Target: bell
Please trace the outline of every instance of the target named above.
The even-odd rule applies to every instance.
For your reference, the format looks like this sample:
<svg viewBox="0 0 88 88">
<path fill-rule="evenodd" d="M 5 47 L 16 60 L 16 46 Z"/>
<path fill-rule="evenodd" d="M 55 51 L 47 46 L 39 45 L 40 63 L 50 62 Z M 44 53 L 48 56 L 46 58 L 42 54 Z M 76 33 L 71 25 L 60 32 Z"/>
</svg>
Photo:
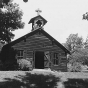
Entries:
<svg viewBox="0 0 88 88">
<path fill-rule="evenodd" d="M 28 0 L 23 0 L 24 2 L 28 2 Z"/>
</svg>

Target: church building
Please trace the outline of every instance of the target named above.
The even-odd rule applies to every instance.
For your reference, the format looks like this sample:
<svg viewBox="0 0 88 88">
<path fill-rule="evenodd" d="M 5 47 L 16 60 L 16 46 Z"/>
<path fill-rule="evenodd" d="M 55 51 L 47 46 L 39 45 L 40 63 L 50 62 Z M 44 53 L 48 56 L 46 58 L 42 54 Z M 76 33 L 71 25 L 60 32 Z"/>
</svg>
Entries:
<svg viewBox="0 0 88 88">
<path fill-rule="evenodd" d="M 31 32 L 19 38 L 4 46 L 3 48 L 6 48 L 10 46 L 14 48 L 14 49 L 18 51 L 17 55 L 16 53 L 16 58 L 17 60 L 22 59 L 26 59 L 30 61 L 31 61 L 32 65 L 33 68 L 36 69 L 42 69 L 51 68 L 49 69 L 53 70 L 67 71 L 67 54 L 70 54 L 70 52 L 61 44 L 49 34 L 44 30 L 44 26 L 47 22 L 48 21 L 45 19 L 38 13 L 42 12 L 38 9 L 39 10 L 36 10 L 38 14 L 38 15 L 30 19 L 29 24 L 32 23 L 32 28 Z"/>
</svg>

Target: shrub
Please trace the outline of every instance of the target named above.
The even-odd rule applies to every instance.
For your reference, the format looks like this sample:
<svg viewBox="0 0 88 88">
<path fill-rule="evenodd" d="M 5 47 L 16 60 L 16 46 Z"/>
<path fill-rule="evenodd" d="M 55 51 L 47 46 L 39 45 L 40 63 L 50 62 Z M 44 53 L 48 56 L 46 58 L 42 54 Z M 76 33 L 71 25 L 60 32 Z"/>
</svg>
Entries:
<svg viewBox="0 0 88 88">
<path fill-rule="evenodd" d="M 32 70 L 32 65 L 30 61 L 26 59 L 19 59 L 18 62 L 20 70 L 27 71 Z"/>
<path fill-rule="evenodd" d="M 10 70 L 16 70 L 17 63 L 17 59 L 14 57 L 16 57 L 16 53 L 17 51 L 13 49 L 15 48 L 7 46 L 5 48 L 3 47 L 0 54 L 0 59 L 3 65 L 3 69 L 1 70 L 7 70 L 5 71 Z"/>
<path fill-rule="evenodd" d="M 68 67 L 68 71 L 73 72 L 79 72 L 83 69 L 82 68 L 81 66 L 83 65 L 77 62 L 72 63 L 74 64 L 69 64 Z"/>
</svg>

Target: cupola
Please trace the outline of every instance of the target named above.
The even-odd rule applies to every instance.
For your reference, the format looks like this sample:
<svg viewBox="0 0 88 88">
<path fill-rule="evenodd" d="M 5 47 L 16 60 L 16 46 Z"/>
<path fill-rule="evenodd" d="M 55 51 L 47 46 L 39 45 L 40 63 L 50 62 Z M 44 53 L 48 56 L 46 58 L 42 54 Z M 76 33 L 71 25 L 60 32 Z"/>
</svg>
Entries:
<svg viewBox="0 0 88 88">
<path fill-rule="evenodd" d="M 32 23 L 32 31 L 33 31 L 40 28 L 42 29 L 43 27 L 47 22 L 48 21 L 44 19 L 40 14 L 41 11 L 42 13 L 42 11 L 38 9 L 37 11 L 36 9 L 37 15 L 37 16 L 32 18 L 31 20 L 30 18 L 29 24 Z"/>
</svg>

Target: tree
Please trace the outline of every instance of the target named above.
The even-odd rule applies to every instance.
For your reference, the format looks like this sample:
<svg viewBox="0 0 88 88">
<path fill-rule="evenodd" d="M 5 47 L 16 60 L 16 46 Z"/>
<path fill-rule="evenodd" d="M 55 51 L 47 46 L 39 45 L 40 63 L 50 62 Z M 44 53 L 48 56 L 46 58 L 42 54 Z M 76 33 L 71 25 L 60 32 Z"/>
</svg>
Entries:
<svg viewBox="0 0 88 88">
<path fill-rule="evenodd" d="M 0 0 L 0 8 L 3 8 L 4 5 L 9 5 L 7 4 L 13 1 L 14 0 Z"/>
<path fill-rule="evenodd" d="M 17 66 L 17 61 L 16 56 L 17 52 L 13 47 L 7 46 L 4 48 L 2 48 L 0 55 L 0 59 L 3 65 L 3 68 L 1 69 L 0 70 L 16 70 L 18 65 Z"/>
<path fill-rule="evenodd" d="M 11 39 L 14 38 L 15 35 L 11 32 L 14 31 L 18 29 L 20 29 L 24 27 L 24 22 L 22 22 L 22 16 L 23 14 L 19 7 L 19 5 L 15 3 L 9 2 L 7 4 L 3 4 L 3 5 L 2 9 L 0 6 L 0 42 L 3 43 L 7 43 L 11 42 Z M 8 49 L 7 47 L 4 51 L 3 48 L 0 54 L 0 59 L 2 63 L 4 68 L 2 69 L 5 70 L 5 69 L 8 70 L 6 69 L 10 70 L 14 70 L 16 65 L 17 65 L 17 62 L 15 56 L 16 56 L 16 52 L 12 47 L 8 47 Z M 10 1 L 12 0 L 8 0 L 6 1 Z M 10 54 L 11 53 L 13 54 Z"/>
<path fill-rule="evenodd" d="M 82 70 L 77 68 L 80 66 L 80 69 L 82 65 L 83 66 L 88 66 L 88 49 L 84 48 L 78 48 L 80 49 L 76 49 L 75 52 L 70 55 L 69 54 L 68 63 L 69 64 L 72 66 L 68 68 L 70 69 L 71 70 L 77 71 Z M 76 65 L 77 65 L 77 66 L 76 67 Z"/>
<path fill-rule="evenodd" d="M 75 52 L 70 55 L 69 58 L 69 62 L 71 63 L 78 62 L 82 64 L 85 64 L 85 61 L 87 61 L 87 65 L 86 63 L 87 66 L 88 64 L 87 58 L 88 60 L 88 49 L 84 49 L 83 48 L 75 50 Z"/>
<path fill-rule="evenodd" d="M 72 52 L 73 51 L 77 48 L 81 48 L 83 44 L 83 38 L 78 36 L 78 34 L 70 34 L 68 38 L 67 39 L 66 43 L 64 45 L 68 50 Z"/>
<path fill-rule="evenodd" d="M 72 71 L 80 71 L 81 69 L 81 65 L 88 65 L 88 59 L 87 61 L 88 57 L 88 49 L 83 48 L 84 44 L 83 42 L 83 38 L 78 36 L 78 34 L 70 34 L 68 38 L 67 39 L 66 43 L 64 44 L 67 49 L 71 52 L 71 55 L 68 56 L 68 65 L 72 65 L 71 66 L 69 69 Z"/>
<path fill-rule="evenodd" d="M 15 35 L 11 32 L 17 29 L 20 29 L 24 27 L 24 22 L 22 22 L 22 16 L 23 14 L 19 7 L 19 5 L 15 3 L 8 3 L 8 5 L 4 5 L 3 8 L 0 8 L 0 40 L 8 43 L 11 42 L 11 39 L 14 38 Z"/>
<path fill-rule="evenodd" d="M 23 0 L 24 2 L 28 2 L 28 0 Z"/>
<path fill-rule="evenodd" d="M 87 11 L 84 15 L 83 13 L 83 18 L 84 20 L 88 20 L 88 13 Z"/>
<path fill-rule="evenodd" d="M 2 0 L 2 4 L 3 3 L 7 5 L 8 5 L 8 3 L 12 0 Z"/>
<path fill-rule="evenodd" d="M 88 50 L 88 37 L 87 35 L 86 41 L 84 43 L 84 48 L 87 48 Z"/>
</svg>

